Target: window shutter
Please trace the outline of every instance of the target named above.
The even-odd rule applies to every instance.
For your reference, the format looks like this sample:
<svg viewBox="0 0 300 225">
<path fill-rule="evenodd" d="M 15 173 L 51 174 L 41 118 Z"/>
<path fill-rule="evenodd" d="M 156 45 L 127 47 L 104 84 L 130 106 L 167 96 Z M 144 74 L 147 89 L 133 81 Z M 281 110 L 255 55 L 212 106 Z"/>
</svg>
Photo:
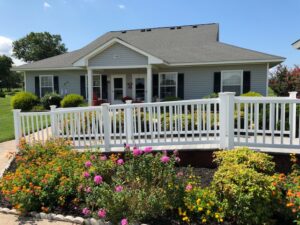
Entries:
<svg viewBox="0 0 300 225">
<path fill-rule="evenodd" d="M 221 92 L 221 72 L 214 72 L 214 93 L 217 93 Z"/>
<path fill-rule="evenodd" d="M 107 101 L 108 97 L 108 90 L 107 79 L 107 75 L 102 75 L 102 79 L 101 77 L 102 81 L 102 99 L 106 99 Z"/>
<path fill-rule="evenodd" d="M 177 97 L 178 97 L 183 100 L 184 98 L 184 75 L 183 73 L 179 73 L 178 76 L 177 92 Z"/>
<path fill-rule="evenodd" d="M 243 93 L 246 93 L 250 91 L 251 89 L 251 72 L 249 71 L 244 71 L 243 74 Z"/>
<path fill-rule="evenodd" d="M 53 80 L 54 78 L 54 93 L 55 91 L 58 95 L 59 93 L 59 77 L 58 76 L 54 76 Z"/>
<path fill-rule="evenodd" d="M 86 99 L 86 90 L 85 79 L 85 75 L 81 75 L 83 76 L 80 76 L 80 92 L 81 96 L 85 97 L 83 98 Z"/>
<path fill-rule="evenodd" d="M 152 81 L 152 94 L 153 96 L 151 97 L 159 97 L 159 79 L 158 74 L 153 74 Z"/>
<path fill-rule="evenodd" d="M 36 96 L 40 97 L 40 83 L 39 78 L 37 75 L 35 78 L 35 92 Z"/>
</svg>

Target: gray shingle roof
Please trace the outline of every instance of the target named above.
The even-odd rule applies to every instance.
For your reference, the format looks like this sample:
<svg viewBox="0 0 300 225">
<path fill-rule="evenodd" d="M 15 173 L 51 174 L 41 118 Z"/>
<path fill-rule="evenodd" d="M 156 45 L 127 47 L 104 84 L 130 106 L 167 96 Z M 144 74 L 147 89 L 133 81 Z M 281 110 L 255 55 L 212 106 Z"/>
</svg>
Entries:
<svg viewBox="0 0 300 225">
<path fill-rule="evenodd" d="M 220 62 L 243 61 L 251 61 L 255 60 L 274 61 L 274 60 L 283 61 L 283 57 L 263 53 L 256 51 L 250 50 L 219 42 L 219 28 L 218 24 L 205 24 L 201 25 L 195 25 L 175 27 L 169 27 L 145 29 L 140 29 L 124 31 L 114 31 L 106 33 L 81 49 L 32 63 L 19 66 L 15 69 L 32 69 L 61 68 L 72 67 L 74 62 L 75 62 L 113 38 L 118 38 L 141 50 L 161 59 L 167 63 L 171 64 L 182 63 L 207 63 Z"/>
</svg>

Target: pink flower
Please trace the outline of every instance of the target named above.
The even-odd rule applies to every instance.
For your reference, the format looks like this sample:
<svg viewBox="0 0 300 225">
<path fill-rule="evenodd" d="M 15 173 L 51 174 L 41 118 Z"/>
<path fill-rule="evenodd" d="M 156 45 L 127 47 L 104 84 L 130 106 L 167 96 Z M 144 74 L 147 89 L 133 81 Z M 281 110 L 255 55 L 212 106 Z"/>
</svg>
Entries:
<svg viewBox="0 0 300 225">
<path fill-rule="evenodd" d="M 122 159 L 118 159 L 117 162 L 118 165 L 123 165 L 124 164 L 124 160 Z"/>
<path fill-rule="evenodd" d="M 115 191 L 117 192 L 121 192 L 123 189 L 124 188 L 120 185 L 119 185 L 115 187 Z"/>
<path fill-rule="evenodd" d="M 98 175 L 97 174 L 94 178 L 94 182 L 97 184 L 99 184 L 103 182 L 103 180 L 102 176 Z"/>
<path fill-rule="evenodd" d="M 175 158 L 175 160 L 178 164 L 181 160 L 177 155 Z"/>
<path fill-rule="evenodd" d="M 128 149 L 130 149 L 130 145 L 129 144 L 125 144 L 125 148 Z"/>
<path fill-rule="evenodd" d="M 178 150 L 174 150 L 173 154 L 176 156 L 180 155 L 179 154 L 179 151 Z"/>
<path fill-rule="evenodd" d="M 87 178 L 90 176 L 89 172 L 85 171 L 83 174 L 84 177 Z"/>
<path fill-rule="evenodd" d="M 92 191 L 91 188 L 92 187 L 86 187 L 85 190 L 86 193 L 90 193 Z"/>
<path fill-rule="evenodd" d="M 162 163 L 167 163 L 171 160 L 170 159 L 168 156 L 164 155 L 165 156 L 162 156 L 160 160 L 161 160 Z"/>
<path fill-rule="evenodd" d="M 193 187 L 191 184 L 188 184 L 185 189 L 187 191 L 191 191 Z"/>
<path fill-rule="evenodd" d="M 90 161 L 86 161 L 88 162 L 85 162 L 85 165 L 87 168 L 92 166 L 92 163 Z"/>
<path fill-rule="evenodd" d="M 96 158 L 96 156 L 95 155 L 91 155 L 90 158 L 91 160 L 95 160 Z"/>
<path fill-rule="evenodd" d="M 128 220 L 125 218 L 121 220 L 121 225 L 128 225 Z"/>
<path fill-rule="evenodd" d="M 85 215 L 89 215 L 90 214 L 90 210 L 88 208 L 84 208 L 82 211 L 83 214 Z"/>
<path fill-rule="evenodd" d="M 145 147 L 144 150 L 145 153 L 149 153 L 152 152 L 152 147 Z"/>
<path fill-rule="evenodd" d="M 143 152 L 143 151 L 137 148 L 136 148 L 134 149 L 133 150 L 133 154 L 134 156 L 138 156 L 142 154 Z"/>
<path fill-rule="evenodd" d="M 184 175 L 183 172 L 181 172 L 181 171 L 177 173 L 177 177 L 179 177 Z"/>
<path fill-rule="evenodd" d="M 100 156 L 100 160 L 103 161 L 107 160 L 107 159 L 106 155 L 102 155 L 104 156 Z"/>
<path fill-rule="evenodd" d="M 100 209 L 98 212 L 99 219 L 100 218 L 105 218 L 106 216 L 106 210 L 104 209 Z"/>
</svg>

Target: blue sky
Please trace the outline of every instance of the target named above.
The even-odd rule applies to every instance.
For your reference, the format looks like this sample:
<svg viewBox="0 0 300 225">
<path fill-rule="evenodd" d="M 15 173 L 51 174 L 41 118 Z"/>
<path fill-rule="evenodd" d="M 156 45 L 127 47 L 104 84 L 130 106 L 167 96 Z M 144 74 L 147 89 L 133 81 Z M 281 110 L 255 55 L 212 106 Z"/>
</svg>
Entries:
<svg viewBox="0 0 300 225">
<path fill-rule="evenodd" d="M 69 51 L 82 47 L 107 31 L 150 27 L 208 23 L 216 22 L 220 24 L 220 41 L 264 52 L 286 57 L 285 65 L 292 66 L 300 63 L 300 52 L 292 48 L 291 43 L 300 38 L 300 0 L 294 0 L 184 0 L 147 0 L 40 0 L 0 0 L 0 19 L 1 23 L 0 34 L 0 54 L 11 54 L 10 42 L 22 37 L 32 31 L 37 32 L 48 31 L 55 34 L 60 34 Z"/>
</svg>

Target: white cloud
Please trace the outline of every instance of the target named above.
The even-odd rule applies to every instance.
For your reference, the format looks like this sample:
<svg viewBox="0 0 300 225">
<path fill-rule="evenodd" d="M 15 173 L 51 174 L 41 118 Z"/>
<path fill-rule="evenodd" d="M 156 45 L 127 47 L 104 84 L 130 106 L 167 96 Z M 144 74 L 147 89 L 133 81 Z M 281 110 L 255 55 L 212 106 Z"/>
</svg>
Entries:
<svg viewBox="0 0 300 225">
<path fill-rule="evenodd" d="M 125 5 L 121 4 L 119 4 L 118 7 L 120 9 L 125 9 L 126 8 Z"/>
<path fill-rule="evenodd" d="M 13 40 L 9 38 L 2 36 L 0 36 L 0 55 L 6 55 L 10 57 L 12 57 L 13 60 L 15 65 L 20 65 L 24 64 L 24 62 L 20 60 L 13 57 L 12 56 L 12 44 Z"/>
<path fill-rule="evenodd" d="M 50 8 L 51 6 L 48 2 L 44 2 L 43 7 L 44 5 L 44 9 Z"/>
</svg>

